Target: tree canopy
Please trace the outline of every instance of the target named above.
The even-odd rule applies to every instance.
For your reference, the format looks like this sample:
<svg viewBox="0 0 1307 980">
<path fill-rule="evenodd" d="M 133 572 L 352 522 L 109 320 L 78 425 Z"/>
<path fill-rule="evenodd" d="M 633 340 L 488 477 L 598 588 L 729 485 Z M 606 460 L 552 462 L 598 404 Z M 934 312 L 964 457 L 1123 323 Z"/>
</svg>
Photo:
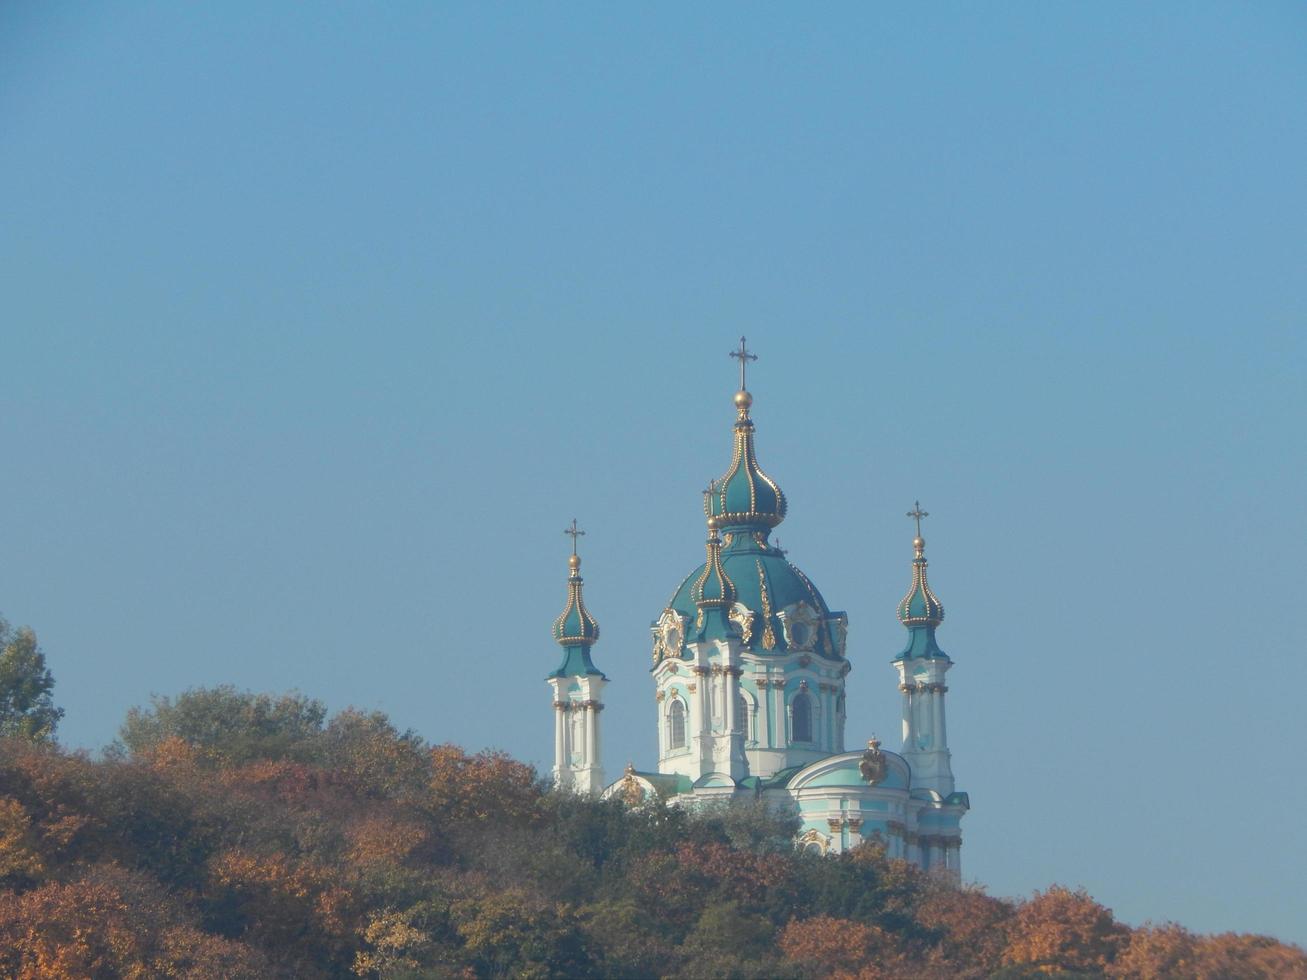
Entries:
<svg viewBox="0 0 1307 980">
<path fill-rule="evenodd" d="M 28 627 L 14 628 L 0 616 L 0 737 L 14 737 L 32 740 L 51 740 L 64 711 L 53 704 L 52 696 L 54 681 L 34 632 Z"/>
<path fill-rule="evenodd" d="M 320 703 L 297 694 L 268 696 L 222 688 L 192 690 L 132 713 L 123 726 L 121 750 L 98 760 L 30 739 L 0 739 L 0 977 L 379 977 L 746 977 L 805 978 L 1228 977 L 1307 978 L 1307 954 L 1261 935 L 1200 936 L 1170 925 L 1129 929 L 1083 891 L 1055 886 L 1017 903 L 956 887 L 886 856 L 875 843 L 829 858 L 794 849 L 795 818 L 760 805 L 685 809 L 559 794 L 543 785 L 532 768 L 501 753 L 429 744 L 380 715 L 348 709 L 329 717 Z"/>
</svg>

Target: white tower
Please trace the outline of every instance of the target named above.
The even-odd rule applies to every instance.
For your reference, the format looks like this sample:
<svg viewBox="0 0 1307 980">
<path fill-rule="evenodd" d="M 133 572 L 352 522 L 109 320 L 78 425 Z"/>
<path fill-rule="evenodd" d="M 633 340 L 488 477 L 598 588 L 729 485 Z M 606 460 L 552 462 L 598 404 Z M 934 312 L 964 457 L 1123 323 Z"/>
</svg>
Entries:
<svg viewBox="0 0 1307 980">
<path fill-rule="evenodd" d="M 553 625 L 553 636 L 564 649 L 563 662 L 546 679 L 552 691 L 555 714 L 555 760 L 552 772 L 555 785 L 581 793 L 597 795 L 604 787 L 600 730 L 601 693 L 608 680 L 592 663 L 590 649 L 600 636 L 598 624 L 584 605 L 579 569 L 581 562 L 576 550 L 577 537 L 584 535 L 574 520 L 566 532 L 573 537 L 573 549 L 569 561 L 568 596 L 566 608 Z"/>
<path fill-rule="evenodd" d="M 954 664 L 936 642 L 935 631 L 944 618 L 943 606 L 930 588 L 927 579 L 927 562 L 924 556 L 925 542 L 920 533 L 920 520 L 928 516 L 917 503 L 908 515 L 917 521 L 917 535 L 913 542 L 914 552 L 912 586 L 898 607 L 898 617 L 910 634 L 907 646 L 895 659 L 903 701 L 903 739 L 902 754 L 912 767 L 912 786 L 948 797 L 955 789 L 948 746 L 945 713 L 946 673 Z"/>
</svg>

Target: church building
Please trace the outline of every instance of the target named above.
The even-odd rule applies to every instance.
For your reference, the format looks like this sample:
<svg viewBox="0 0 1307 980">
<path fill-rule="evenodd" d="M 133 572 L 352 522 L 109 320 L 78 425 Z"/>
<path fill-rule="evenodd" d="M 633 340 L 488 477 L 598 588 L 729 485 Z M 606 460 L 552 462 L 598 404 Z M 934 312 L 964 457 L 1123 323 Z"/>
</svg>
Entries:
<svg viewBox="0 0 1307 980">
<path fill-rule="evenodd" d="M 755 357 L 740 340 L 740 388 L 734 397 L 733 451 L 728 469 L 704 494 L 705 560 L 686 576 L 652 625 L 652 676 L 656 714 L 657 767 L 650 772 L 628 766 L 620 780 L 606 785 L 602 763 L 601 714 L 607 677 L 595 666 L 591 653 L 600 629 L 584 603 L 574 520 L 567 605 L 552 631 L 563 650 L 562 664 L 548 676 L 555 712 L 555 785 L 578 792 L 620 796 L 634 804 L 649 801 L 686 805 L 702 800 L 760 799 L 798 814 L 802 822 L 799 845 L 825 853 L 843 851 L 871 838 L 882 841 L 889 854 L 960 881 L 960 821 L 969 807 L 968 794 L 955 790 L 945 720 L 945 677 L 953 662 L 935 640 L 945 611 L 928 584 L 919 504 L 907 515 L 917 520 L 909 587 L 896 612 L 908 635 L 903 649 L 890 661 L 902 699 L 902 745 L 895 753 L 873 739 L 846 749 L 847 614 L 831 608 L 813 583 L 769 537 L 786 516 L 788 501 L 777 483 L 758 466 L 745 367 Z"/>
</svg>

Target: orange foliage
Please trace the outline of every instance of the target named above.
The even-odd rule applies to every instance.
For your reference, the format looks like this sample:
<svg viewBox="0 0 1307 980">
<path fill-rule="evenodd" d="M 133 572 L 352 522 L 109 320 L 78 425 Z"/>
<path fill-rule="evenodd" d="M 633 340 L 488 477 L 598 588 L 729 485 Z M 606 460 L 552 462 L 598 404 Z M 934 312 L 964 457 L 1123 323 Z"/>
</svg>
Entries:
<svg viewBox="0 0 1307 980">
<path fill-rule="evenodd" d="M 19 801 L 6 797 L 0 797 L 0 880 L 9 879 L 36 878 L 45 868 L 37 847 L 37 842 L 31 828 L 31 819 L 26 810 Z"/>
<path fill-rule="evenodd" d="M 374 814 L 359 820 L 349 827 L 347 834 L 350 841 L 348 856 L 350 863 L 366 868 L 384 865 L 401 865 L 423 850 L 430 842 L 430 834 L 427 828 L 417 821 L 399 819 L 382 814 Z"/>
<path fill-rule="evenodd" d="M 497 751 L 486 751 L 470 756 L 457 746 L 445 743 L 430 750 L 431 768 L 429 805 L 434 812 L 453 821 L 481 821 L 490 818 L 519 822 L 531 820 L 538 814 L 541 795 L 534 768 Z"/>
<path fill-rule="evenodd" d="M 922 898 L 916 911 L 917 922 L 941 937 L 930 955 L 931 962 L 946 969 L 954 977 L 987 976 L 999 969 L 1007 942 L 1007 930 L 1014 911 L 1008 903 L 991 897 L 976 889 L 936 884 Z"/>
<path fill-rule="evenodd" d="M 210 864 L 210 878 L 215 890 L 238 908 L 246 929 L 263 946 L 286 949 L 293 958 L 310 959 L 327 951 L 324 946 L 329 945 L 336 949 L 352 940 L 357 918 L 353 896 L 345 889 L 334 883 L 327 869 L 303 861 L 295 862 L 283 854 L 259 855 L 237 849 L 221 853 Z M 305 924 L 316 927 L 306 933 Z"/>
<path fill-rule="evenodd" d="M 1262 980 L 1307 980 L 1307 953 L 1302 948 L 1282 943 L 1272 937 L 1259 935 L 1225 933 L 1199 938 L 1194 974 L 1197 980 L 1223 980 L 1234 977 Z"/>
<path fill-rule="evenodd" d="M 194 746 L 178 736 L 167 736 L 156 743 L 146 752 L 142 754 L 143 761 L 152 767 L 163 772 L 192 770 L 198 767 L 199 754 Z"/>
<path fill-rule="evenodd" d="M 788 863 L 774 855 L 738 850 L 721 843 L 687 843 L 679 844 L 676 853 L 676 860 L 683 872 L 697 873 L 716 883 L 727 896 L 743 902 L 759 899 L 767 889 L 780 884 L 788 875 Z"/>
<path fill-rule="evenodd" d="M 250 793 L 255 796 L 291 803 L 301 802 L 319 787 L 318 773 L 306 764 L 285 760 L 258 760 L 239 767 L 222 770 L 219 774 L 219 779 L 226 788 Z"/>
<path fill-rule="evenodd" d="M 183 920 L 174 903 L 154 882 L 116 868 L 102 867 L 69 884 L 52 883 L 25 894 L 0 893 L 0 974 L 19 980 L 69 980 L 92 977 L 146 978 L 164 976 L 186 976 L 199 980 L 266 977 L 267 965 L 255 951 L 236 943 L 202 933 Z"/>
<path fill-rule="evenodd" d="M 1102 972 L 1110 964 L 1125 941 L 1128 930 L 1114 921 L 1111 910 L 1097 903 L 1082 889 L 1075 891 L 1055 885 L 1019 905 L 1013 921 L 1004 961 L 1011 964 L 1024 964 L 1051 971 Z"/>
<path fill-rule="evenodd" d="M 905 967 L 894 936 L 873 925 L 829 916 L 817 916 L 806 919 L 790 921 L 781 931 L 777 943 L 785 958 L 833 980 L 875 980 L 906 975 Z"/>
</svg>

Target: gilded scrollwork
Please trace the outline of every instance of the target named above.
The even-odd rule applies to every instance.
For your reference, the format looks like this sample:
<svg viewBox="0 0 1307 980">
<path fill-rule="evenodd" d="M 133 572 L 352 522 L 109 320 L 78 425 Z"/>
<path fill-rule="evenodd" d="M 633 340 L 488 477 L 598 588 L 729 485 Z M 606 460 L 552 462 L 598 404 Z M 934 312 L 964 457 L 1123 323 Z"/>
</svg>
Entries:
<svg viewBox="0 0 1307 980">
<path fill-rule="evenodd" d="M 875 785 L 883 781 L 888 772 L 888 762 L 884 754 L 880 749 L 880 741 L 872 737 L 868 742 L 859 765 L 860 775 L 870 785 Z"/>
<path fill-rule="evenodd" d="M 747 646 L 751 644 L 754 626 L 755 613 L 742 603 L 736 602 L 729 613 L 730 620 L 738 626 L 741 632 L 741 642 Z"/>
<path fill-rule="evenodd" d="M 683 646 L 685 633 L 685 618 L 670 608 L 666 608 L 653 628 L 653 660 L 656 664 L 667 658 L 679 657 Z"/>
<path fill-rule="evenodd" d="M 767 586 L 765 574 L 761 561 L 756 559 L 756 565 L 759 578 L 760 592 L 760 598 L 762 609 L 763 630 L 761 640 L 764 649 L 771 650 L 776 647 L 776 637 L 771 623 L 772 615 L 772 608 Z"/>
<path fill-rule="evenodd" d="M 776 613 L 781 623 L 787 648 L 792 651 L 813 651 L 819 639 L 820 618 L 812 607 L 805 601 L 801 600 Z"/>
</svg>

